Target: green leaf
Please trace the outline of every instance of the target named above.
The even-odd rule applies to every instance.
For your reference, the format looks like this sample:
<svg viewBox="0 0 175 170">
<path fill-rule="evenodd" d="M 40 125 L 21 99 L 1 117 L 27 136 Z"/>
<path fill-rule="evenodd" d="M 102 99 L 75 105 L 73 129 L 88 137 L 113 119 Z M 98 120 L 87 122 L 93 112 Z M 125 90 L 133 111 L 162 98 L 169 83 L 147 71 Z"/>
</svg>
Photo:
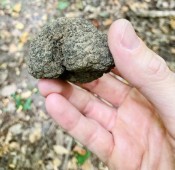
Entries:
<svg viewBox="0 0 175 170">
<path fill-rule="evenodd" d="M 68 1 L 64 0 L 60 0 L 59 2 L 58 0 L 58 7 L 57 8 L 62 11 L 63 10 L 64 10 L 70 5 Z"/>
<path fill-rule="evenodd" d="M 16 108 L 19 108 L 22 104 L 21 96 L 20 96 L 15 93 L 16 94 L 12 94 L 12 96 L 15 101 Z"/>
<path fill-rule="evenodd" d="M 86 150 L 86 153 L 84 155 L 78 154 L 80 153 L 75 153 L 75 157 L 77 161 L 78 166 L 79 165 L 83 165 L 89 157 L 90 157 L 91 153 L 90 151 Z"/>
<path fill-rule="evenodd" d="M 24 103 L 23 107 L 24 111 L 32 109 L 31 108 L 31 102 L 32 102 L 31 98 L 28 98 Z"/>
<path fill-rule="evenodd" d="M 25 99 L 27 100 L 23 99 L 21 99 L 23 98 L 19 95 L 15 93 L 11 95 L 13 98 L 15 102 L 16 108 L 19 109 L 17 108 L 22 107 L 22 110 L 26 111 L 31 109 L 31 105 L 32 101 L 31 98 Z"/>
</svg>

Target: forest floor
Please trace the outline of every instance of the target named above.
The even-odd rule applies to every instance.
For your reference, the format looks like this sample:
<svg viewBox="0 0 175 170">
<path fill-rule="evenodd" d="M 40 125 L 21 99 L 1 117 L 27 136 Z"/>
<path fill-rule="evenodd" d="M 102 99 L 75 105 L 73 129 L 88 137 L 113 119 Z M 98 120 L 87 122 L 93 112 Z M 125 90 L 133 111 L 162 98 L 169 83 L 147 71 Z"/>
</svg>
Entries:
<svg viewBox="0 0 175 170">
<path fill-rule="evenodd" d="M 69 136 L 60 127 L 59 128 L 47 114 L 44 105 L 44 98 L 40 96 L 37 87 L 37 80 L 30 76 L 27 71 L 27 67 L 25 61 L 25 56 L 28 55 L 30 39 L 40 30 L 42 26 L 50 20 L 63 16 L 70 17 L 82 17 L 87 19 L 93 23 L 96 27 L 102 31 L 107 32 L 109 27 L 115 19 L 125 18 L 131 21 L 136 31 L 149 47 L 159 54 L 165 59 L 172 70 L 175 71 L 175 1 L 173 0 L 81 0 L 0 0 L 0 170 L 75 170 L 107 170 L 108 168 L 102 163 L 98 159 L 95 155 L 91 154 L 80 144 Z"/>
</svg>

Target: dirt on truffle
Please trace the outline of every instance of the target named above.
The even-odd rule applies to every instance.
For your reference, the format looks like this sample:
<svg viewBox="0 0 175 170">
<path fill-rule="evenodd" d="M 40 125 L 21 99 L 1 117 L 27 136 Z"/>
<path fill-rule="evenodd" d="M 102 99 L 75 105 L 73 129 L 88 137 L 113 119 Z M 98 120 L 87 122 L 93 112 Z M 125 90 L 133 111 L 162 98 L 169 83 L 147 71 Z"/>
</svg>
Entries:
<svg viewBox="0 0 175 170">
<path fill-rule="evenodd" d="M 27 60 L 29 71 L 30 74 L 39 79 L 42 78 L 59 78 L 73 82 L 86 83 L 94 80 L 100 77 L 105 73 L 110 71 L 114 66 L 114 62 L 111 54 L 108 47 L 107 42 L 107 35 L 97 30 L 91 23 L 84 19 L 80 18 L 70 18 L 62 17 L 55 20 L 44 26 L 40 33 L 31 41 L 30 50 L 30 54 Z"/>
</svg>

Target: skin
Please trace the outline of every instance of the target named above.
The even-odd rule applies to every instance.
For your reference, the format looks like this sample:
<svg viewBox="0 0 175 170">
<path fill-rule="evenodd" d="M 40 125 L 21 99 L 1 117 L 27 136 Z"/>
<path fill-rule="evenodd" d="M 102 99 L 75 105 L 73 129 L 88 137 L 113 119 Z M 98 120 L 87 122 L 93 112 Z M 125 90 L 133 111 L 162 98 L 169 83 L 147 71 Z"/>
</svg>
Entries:
<svg viewBox="0 0 175 170">
<path fill-rule="evenodd" d="M 73 85 L 60 80 L 40 80 L 38 84 L 41 94 L 46 97 L 46 108 L 48 112 L 58 124 L 64 128 L 68 133 L 90 149 L 93 152 L 112 170 L 174 170 L 175 168 L 175 88 L 175 77 L 174 73 L 170 71 L 163 59 L 152 51 L 139 39 L 130 23 L 127 20 L 121 19 L 111 25 L 108 35 L 108 41 L 110 49 L 117 67 L 113 71 L 114 74 L 106 74 L 101 78 L 90 83 L 85 84 Z M 118 77 L 114 76 L 115 74 L 120 75 L 122 79 Z"/>
</svg>

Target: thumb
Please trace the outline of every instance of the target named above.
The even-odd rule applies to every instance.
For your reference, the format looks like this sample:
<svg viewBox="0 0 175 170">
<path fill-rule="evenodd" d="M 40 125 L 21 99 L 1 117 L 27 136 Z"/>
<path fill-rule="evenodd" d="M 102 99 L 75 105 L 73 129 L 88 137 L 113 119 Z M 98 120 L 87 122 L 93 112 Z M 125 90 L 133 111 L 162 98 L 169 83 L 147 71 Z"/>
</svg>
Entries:
<svg viewBox="0 0 175 170">
<path fill-rule="evenodd" d="M 124 19 L 121 19 L 113 23 L 109 31 L 108 38 L 109 46 L 115 62 L 117 68 L 120 73 L 125 79 L 139 90 L 149 101 L 153 103 L 153 104 L 159 112 L 162 119 L 165 125 L 169 131 L 171 135 L 175 136 L 175 77 L 174 73 L 170 71 L 165 62 L 162 58 L 152 51 L 144 44 L 142 40 L 138 38 L 130 22 Z"/>
</svg>

